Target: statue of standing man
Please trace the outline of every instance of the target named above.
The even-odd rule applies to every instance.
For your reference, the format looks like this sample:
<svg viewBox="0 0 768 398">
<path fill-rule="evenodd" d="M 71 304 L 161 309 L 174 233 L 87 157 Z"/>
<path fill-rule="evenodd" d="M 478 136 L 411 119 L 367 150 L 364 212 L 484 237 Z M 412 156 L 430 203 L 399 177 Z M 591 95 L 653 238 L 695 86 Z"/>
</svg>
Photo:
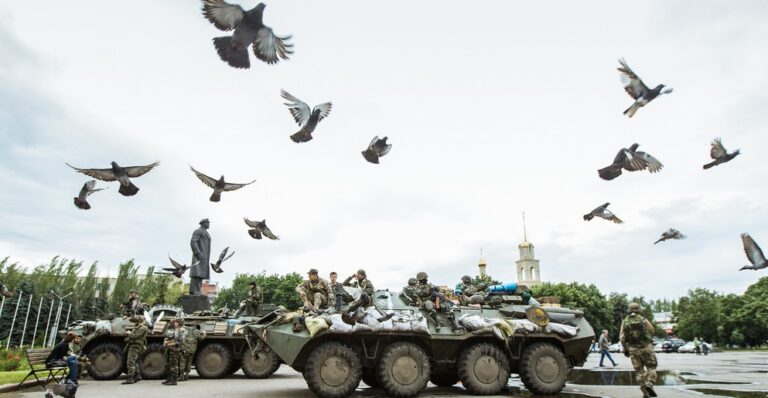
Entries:
<svg viewBox="0 0 768 398">
<path fill-rule="evenodd" d="M 206 217 L 199 222 L 200 227 L 193 232 L 190 243 L 193 254 L 190 270 L 190 284 L 189 295 L 201 295 L 201 288 L 203 279 L 210 279 L 210 268 L 209 268 L 211 248 L 211 237 L 207 231 L 211 223 Z"/>
</svg>

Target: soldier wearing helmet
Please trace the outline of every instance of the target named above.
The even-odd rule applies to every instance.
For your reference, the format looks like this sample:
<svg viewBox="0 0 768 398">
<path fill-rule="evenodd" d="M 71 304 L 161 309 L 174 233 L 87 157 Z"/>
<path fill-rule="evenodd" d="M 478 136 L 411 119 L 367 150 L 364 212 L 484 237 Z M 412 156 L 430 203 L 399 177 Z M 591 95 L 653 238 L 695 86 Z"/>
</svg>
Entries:
<svg viewBox="0 0 768 398">
<path fill-rule="evenodd" d="M 186 338 L 186 331 L 184 327 L 183 318 L 177 317 L 172 319 L 170 328 L 167 331 L 164 341 L 164 345 L 166 352 L 166 369 L 167 379 L 161 384 L 168 385 L 176 385 L 181 372 L 181 367 L 185 365 L 181 362 L 183 357 L 181 344 Z"/>
<path fill-rule="evenodd" d="M 451 323 L 453 330 L 459 330 L 463 328 L 459 325 L 451 308 L 454 304 L 445 298 L 440 292 L 439 288 L 429 283 L 427 273 L 422 271 L 417 273 L 416 278 L 418 282 L 416 287 L 417 305 L 428 311 L 429 317 L 433 319 L 438 329 L 443 326 L 440 321 L 437 315 L 437 311 L 443 312 Z"/>
<path fill-rule="evenodd" d="M 408 285 L 402 289 L 400 296 L 403 301 L 406 305 L 416 305 L 418 300 L 417 291 L 417 286 L 418 282 L 416 278 L 410 278 L 408 281 Z"/>
<path fill-rule="evenodd" d="M 148 327 L 144 325 L 144 319 L 138 316 L 134 316 L 130 320 L 136 324 L 135 329 L 127 331 L 125 336 L 127 355 L 127 372 L 128 378 L 120 384 L 132 384 L 142 380 L 141 373 L 141 362 L 139 359 L 147 348 L 147 336 L 149 333 Z"/>
<path fill-rule="evenodd" d="M 304 305 L 314 311 L 326 308 L 326 307 L 335 302 L 333 291 L 328 282 L 318 276 L 318 269 L 310 269 L 308 273 L 308 279 L 297 286 L 296 291 L 300 296 Z"/>
<path fill-rule="evenodd" d="M 469 275 L 465 275 L 461 277 L 461 281 L 456 288 L 459 294 L 459 298 L 461 305 L 465 306 L 471 303 L 470 298 L 481 293 L 481 289 L 477 286 L 473 284 L 472 279 Z"/>
<path fill-rule="evenodd" d="M 630 303 L 628 309 L 630 314 L 623 320 L 620 331 L 620 340 L 623 347 L 625 356 L 630 357 L 634 369 L 644 398 L 652 397 L 656 397 L 657 395 L 653 388 L 657 376 L 656 372 L 657 360 L 654 350 L 652 338 L 655 329 L 651 322 L 639 314 L 643 308 L 637 303 Z"/>
</svg>

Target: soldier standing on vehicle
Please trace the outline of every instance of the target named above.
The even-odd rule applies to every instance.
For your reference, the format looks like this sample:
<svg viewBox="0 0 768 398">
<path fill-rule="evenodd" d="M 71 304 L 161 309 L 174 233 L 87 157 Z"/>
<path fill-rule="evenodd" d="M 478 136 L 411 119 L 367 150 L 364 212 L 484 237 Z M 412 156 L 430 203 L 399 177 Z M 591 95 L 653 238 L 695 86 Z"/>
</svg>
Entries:
<svg viewBox="0 0 768 398">
<path fill-rule="evenodd" d="M 361 293 L 359 298 L 351 302 L 347 313 L 350 314 L 358 310 L 358 308 L 369 305 L 374 294 L 374 287 L 371 281 L 367 277 L 366 271 L 363 269 L 359 269 L 356 273 L 346 278 L 343 284 L 345 286 L 355 287 L 361 289 Z"/>
<path fill-rule="evenodd" d="M 658 396 L 652 387 L 656 381 L 657 376 L 656 372 L 657 360 L 654 350 L 652 337 L 655 329 L 651 322 L 640 315 L 641 309 L 640 305 L 636 303 L 630 303 L 628 308 L 630 313 L 623 321 L 621 327 L 620 340 L 623 347 L 625 356 L 630 357 L 634 369 L 644 398 Z"/>
<path fill-rule="evenodd" d="M 416 292 L 420 306 L 428 311 L 429 315 L 436 324 L 438 329 L 442 326 L 437 315 L 437 310 L 443 312 L 451 323 L 453 330 L 463 329 L 458 323 L 453 312 L 450 307 L 454 304 L 448 300 L 444 300 L 437 287 L 428 283 L 428 275 L 424 272 L 419 272 L 416 276 L 418 283 L 416 288 Z"/>
<path fill-rule="evenodd" d="M 235 319 L 242 315 L 249 316 L 258 316 L 260 312 L 260 307 L 263 301 L 263 294 L 261 290 L 257 285 L 256 281 L 250 281 L 249 286 L 248 297 L 242 302 L 239 309 L 234 315 Z"/>
<path fill-rule="evenodd" d="M 406 305 L 418 306 L 418 302 L 417 287 L 418 282 L 416 278 L 409 278 L 407 286 L 403 288 L 400 295 Z"/>
<path fill-rule="evenodd" d="M 192 361 L 198 345 L 206 336 L 205 331 L 200 331 L 201 325 L 199 324 L 194 327 L 187 327 L 187 333 L 185 338 L 181 344 L 181 347 L 183 354 L 182 362 L 184 366 L 180 368 L 180 376 L 179 381 L 187 381 L 191 370 Z"/>
<path fill-rule="evenodd" d="M 132 384 L 142 380 L 140 364 L 139 359 L 146 350 L 147 346 L 147 341 L 148 329 L 144 324 L 144 319 L 135 315 L 131 320 L 137 326 L 131 331 L 127 331 L 125 337 L 127 353 L 127 372 L 128 378 L 120 384 Z"/>
<path fill-rule="evenodd" d="M 308 279 L 297 286 L 296 291 L 300 296 L 305 306 L 310 308 L 313 311 L 317 311 L 327 307 L 329 305 L 335 301 L 333 292 L 328 282 L 318 276 L 318 269 L 310 269 L 308 273 Z"/>
<path fill-rule="evenodd" d="M 171 327 L 167 330 L 164 344 L 166 356 L 166 369 L 167 379 L 161 384 L 168 385 L 177 385 L 177 381 L 180 374 L 181 360 L 181 343 L 186 339 L 186 332 L 183 326 L 183 320 L 179 318 L 174 318 L 171 322 Z"/>
<path fill-rule="evenodd" d="M 348 298 L 348 294 L 344 289 L 342 283 L 338 282 L 338 274 L 335 272 L 331 272 L 329 275 L 329 285 L 334 295 L 334 307 L 338 313 L 339 311 L 340 313 L 342 305 L 349 301 Z"/>
<path fill-rule="evenodd" d="M 140 298 L 137 293 L 136 289 L 131 289 L 129 293 L 129 299 L 124 303 L 119 305 L 123 312 L 123 319 L 127 319 L 138 314 L 140 305 Z"/>
</svg>

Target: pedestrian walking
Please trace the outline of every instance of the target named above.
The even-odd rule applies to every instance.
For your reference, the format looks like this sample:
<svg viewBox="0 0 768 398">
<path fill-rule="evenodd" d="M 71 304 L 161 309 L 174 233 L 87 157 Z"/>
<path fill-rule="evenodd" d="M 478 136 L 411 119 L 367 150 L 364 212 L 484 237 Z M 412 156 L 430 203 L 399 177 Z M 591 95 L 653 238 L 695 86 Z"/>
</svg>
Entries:
<svg viewBox="0 0 768 398">
<path fill-rule="evenodd" d="M 600 367 L 604 367 L 603 363 L 606 356 L 616 368 L 617 364 L 613 359 L 609 351 L 610 342 L 608 338 L 608 330 L 603 330 L 598 342 L 600 347 L 601 356 L 599 364 Z"/>
</svg>

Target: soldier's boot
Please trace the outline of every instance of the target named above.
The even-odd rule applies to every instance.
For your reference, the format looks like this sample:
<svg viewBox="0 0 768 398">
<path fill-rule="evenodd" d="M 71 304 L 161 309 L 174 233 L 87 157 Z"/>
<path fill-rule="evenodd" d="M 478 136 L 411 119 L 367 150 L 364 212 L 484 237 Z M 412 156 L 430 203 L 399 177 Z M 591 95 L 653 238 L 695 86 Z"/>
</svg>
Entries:
<svg viewBox="0 0 768 398">
<path fill-rule="evenodd" d="M 177 385 L 177 376 L 171 376 L 171 377 L 168 383 L 162 383 L 170 386 L 173 385 Z"/>
<path fill-rule="evenodd" d="M 442 325 L 440 322 L 436 312 L 432 311 L 429 315 L 431 319 L 432 318 L 436 325 L 436 329 L 439 330 L 441 329 Z"/>
<path fill-rule="evenodd" d="M 126 385 L 129 384 L 134 384 L 134 378 L 131 376 L 130 376 L 125 380 L 120 384 Z"/>
<path fill-rule="evenodd" d="M 459 324 L 458 321 L 455 316 L 449 316 L 448 318 L 450 321 L 452 325 L 452 329 L 453 331 L 462 330 L 465 328 Z"/>
<path fill-rule="evenodd" d="M 650 397 L 656 397 L 658 396 L 654 389 L 652 385 L 648 385 L 647 384 L 646 389 Z"/>
<path fill-rule="evenodd" d="M 161 383 L 164 384 L 162 385 L 175 385 L 175 377 L 169 374 L 165 381 Z M 173 380 L 173 384 L 172 384 L 172 380 Z"/>
<path fill-rule="evenodd" d="M 137 371 L 133 379 L 134 383 L 139 382 L 143 380 L 141 374 L 141 370 L 137 370 Z"/>
<path fill-rule="evenodd" d="M 643 398 L 649 398 L 650 396 L 650 395 L 646 386 L 645 385 L 641 385 L 643 386 L 640 386 L 641 391 L 643 395 Z"/>
</svg>

